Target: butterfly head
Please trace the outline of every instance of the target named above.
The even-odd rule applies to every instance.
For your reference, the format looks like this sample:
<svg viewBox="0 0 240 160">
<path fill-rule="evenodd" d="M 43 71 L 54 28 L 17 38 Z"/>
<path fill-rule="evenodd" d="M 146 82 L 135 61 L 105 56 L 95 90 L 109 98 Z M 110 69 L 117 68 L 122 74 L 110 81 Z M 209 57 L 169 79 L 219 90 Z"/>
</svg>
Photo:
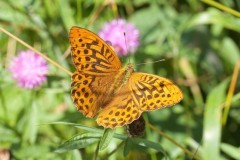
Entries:
<svg viewBox="0 0 240 160">
<path fill-rule="evenodd" d="M 128 63 L 126 67 L 126 71 L 130 72 L 130 73 L 134 72 L 134 67 L 132 63 Z"/>
</svg>

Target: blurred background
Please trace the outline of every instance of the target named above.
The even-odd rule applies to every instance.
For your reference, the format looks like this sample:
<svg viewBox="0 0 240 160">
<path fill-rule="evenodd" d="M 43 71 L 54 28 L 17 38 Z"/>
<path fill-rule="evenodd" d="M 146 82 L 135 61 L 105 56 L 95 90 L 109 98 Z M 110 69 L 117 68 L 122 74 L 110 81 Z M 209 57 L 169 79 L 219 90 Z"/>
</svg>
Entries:
<svg viewBox="0 0 240 160">
<path fill-rule="evenodd" d="M 135 65 L 135 70 L 158 75 L 170 79 L 181 88 L 184 98 L 180 103 L 172 107 L 143 114 L 145 121 L 162 131 L 176 142 L 194 154 L 191 156 L 147 125 L 145 133 L 141 138 L 160 144 L 164 153 L 147 147 L 131 146 L 127 155 L 122 153 L 126 150 L 123 146 L 117 147 L 122 141 L 114 138 L 103 152 L 99 153 L 98 159 L 144 159 L 148 160 L 167 159 L 240 159 L 240 140 L 239 136 L 240 130 L 240 82 L 237 78 L 240 66 L 240 19 L 229 11 L 222 11 L 209 4 L 202 1 L 191 0 L 181 1 L 171 0 L 167 1 L 161 0 L 155 0 L 151 1 L 143 0 L 123 1 L 117 0 L 93 1 L 69 0 L 36 1 L 32 0 L 0 0 L 0 27 L 10 32 L 71 72 L 75 70 L 70 54 L 68 34 L 71 26 L 77 26 L 89 29 L 97 34 L 104 28 L 105 24 L 119 18 L 125 19 L 126 23 L 134 25 L 139 32 L 139 44 L 133 54 L 119 55 L 123 65 L 130 60 L 133 64 L 148 63 L 143 65 Z M 0 160 L 15 159 L 35 160 L 40 159 L 92 159 L 97 147 L 97 142 L 80 149 L 59 153 L 54 151 L 59 145 L 76 135 L 80 135 L 88 131 L 67 125 L 48 124 L 54 122 L 69 122 L 79 124 L 97 129 L 104 129 L 96 124 L 95 119 L 86 118 L 74 107 L 70 93 L 71 75 L 47 61 L 48 71 L 47 75 L 42 75 L 41 85 L 34 87 L 27 87 L 17 84 L 15 75 L 20 72 L 10 68 L 15 64 L 17 69 L 20 62 L 13 59 L 19 55 L 20 51 L 29 50 L 15 39 L 4 33 L 0 32 L 0 153 Z M 240 11 L 240 3 L 236 0 L 217 0 L 224 8 L 228 7 Z M 124 127 L 117 129 L 117 133 L 127 135 Z M 30 63 L 31 59 L 26 55 L 22 60 Z M 150 63 L 161 59 L 165 61 Z M 128 43 L 122 42 L 127 47 Z"/>
</svg>

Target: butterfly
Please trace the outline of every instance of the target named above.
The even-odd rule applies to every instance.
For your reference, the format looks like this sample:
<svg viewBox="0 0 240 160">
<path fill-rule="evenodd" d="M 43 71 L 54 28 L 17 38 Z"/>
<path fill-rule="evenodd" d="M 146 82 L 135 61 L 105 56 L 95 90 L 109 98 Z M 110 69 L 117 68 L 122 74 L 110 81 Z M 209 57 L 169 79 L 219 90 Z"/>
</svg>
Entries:
<svg viewBox="0 0 240 160">
<path fill-rule="evenodd" d="M 96 120 L 99 125 L 105 128 L 114 128 L 130 124 L 135 120 L 139 118 L 142 112 L 155 110 L 176 104 L 182 100 L 183 95 L 180 89 L 168 79 L 151 74 L 138 72 L 134 71 L 132 62 L 123 67 L 121 62 L 111 46 L 98 36 L 92 32 L 86 29 L 78 27 L 71 27 L 69 35 L 69 39 L 71 47 L 71 51 L 72 59 L 76 69 L 72 76 L 71 90 L 71 94 L 73 101 L 79 112 L 80 112 L 87 117 L 92 118 L 98 115 Z"/>
</svg>

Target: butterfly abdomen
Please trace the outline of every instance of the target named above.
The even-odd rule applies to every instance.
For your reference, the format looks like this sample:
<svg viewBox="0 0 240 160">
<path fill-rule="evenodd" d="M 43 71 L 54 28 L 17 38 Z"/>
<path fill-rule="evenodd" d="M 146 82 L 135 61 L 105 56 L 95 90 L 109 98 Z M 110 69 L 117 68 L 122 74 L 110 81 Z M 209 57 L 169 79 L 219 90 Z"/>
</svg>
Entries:
<svg viewBox="0 0 240 160">
<path fill-rule="evenodd" d="M 143 135 L 145 130 L 145 121 L 142 115 L 137 119 L 135 120 L 131 123 L 127 125 L 127 130 L 130 137 L 138 137 Z"/>
</svg>

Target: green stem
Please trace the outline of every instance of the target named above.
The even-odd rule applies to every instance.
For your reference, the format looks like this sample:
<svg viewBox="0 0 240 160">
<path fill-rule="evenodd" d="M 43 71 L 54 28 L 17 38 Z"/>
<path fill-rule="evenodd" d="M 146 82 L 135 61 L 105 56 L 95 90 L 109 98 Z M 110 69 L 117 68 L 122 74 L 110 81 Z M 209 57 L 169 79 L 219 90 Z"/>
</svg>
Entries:
<svg viewBox="0 0 240 160">
<path fill-rule="evenodd" d="M 215 1 L 209 0 L 202 0 L 202 2 L 206 3 L 213 7 L 217 8 L 231 14 L 235 16 L 240 17 L 240 12 L 237 12 L 237 11 L 227 7 Z"/>
</svg>

